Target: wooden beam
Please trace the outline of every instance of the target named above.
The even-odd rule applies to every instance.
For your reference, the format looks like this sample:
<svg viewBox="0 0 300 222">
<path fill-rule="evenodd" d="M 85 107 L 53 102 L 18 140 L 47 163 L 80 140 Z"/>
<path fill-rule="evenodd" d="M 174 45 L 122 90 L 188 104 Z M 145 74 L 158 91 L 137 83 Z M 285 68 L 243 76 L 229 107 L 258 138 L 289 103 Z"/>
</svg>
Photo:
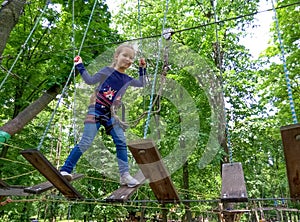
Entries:
<svg viewBox="0 0 300 222">
<path fill-rule="evenodd" d="M 284 126 L 280 128 L 285 157 L 287 174 L 289 185 L 290 193 L 290 197 L 296 199 L 300 199 L 300 124 L 294 124 L 292 125 Z"/>
<path fill-rule="evenodd" d="M 244 177 L 244 175 L 241 163 L 227 163 L 222 165 L 222 182 L 221 201 L 224 202 L 247 202 L 248 198 L 246 188 Z"/>
<path fill-rule="evenodd" d="M 128 144 L 129 149 L 139 166 L 146 178 L 150 180 L 150 186 L 154 193 L 158 201 L 165 203 L 171 202 L 169 203 L 179 202 L 179 197 L 174 185 L 168 172 L 163 162 L 159 152 L 156 147 L 153 141 L 148 139 L 140 140 L 134 141 Z"/>
<path fill-rule="evenodd" d="M 54 188 L 54 186 L 51 182 L 47 181 L 33 186 L 24 188 L 24 192 L 30 193 L 33 194 L 40 194 L 44 192 L 53 188 Z M 72 181 L 69 182 L 71 182 L 75 180 L 77 180 L 85 176 L 82 174 L 72 174 Z"/>
<path fill-rule="evenodd" d="M 21 151 L 21 153 L 38 171 L 50 182 L 68 199 L 80 199 L 84 198 L 81 195 L 60 173 L 39 151 L 34 149 L 27 149 L 29 150 L 25 150 Z"/>
<path fill-rule="evenodd" d="M 136 175 L 133 177 L 139 181 L 139 185 L 134 187 L 122 186 L 118 189 L 114 191 L 111 195 L 106 198 L 106 202 L 124 202 L 128 201 L 128 200 L 141 185 L 143 185 L 146 180 L 146 179 L 141 171 L 138 171 Z"/>
</svg>

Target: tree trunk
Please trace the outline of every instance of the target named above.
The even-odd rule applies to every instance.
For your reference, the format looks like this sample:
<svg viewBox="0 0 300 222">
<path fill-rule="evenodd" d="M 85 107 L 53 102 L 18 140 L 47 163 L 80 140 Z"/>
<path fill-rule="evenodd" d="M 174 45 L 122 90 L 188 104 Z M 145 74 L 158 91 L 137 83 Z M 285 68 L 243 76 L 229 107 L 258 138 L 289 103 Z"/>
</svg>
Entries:
<svg viewBox="0 0 300 222">
<path fill-rule="evenodd" d="M 58 85 L 54 85 L 54 86 L 47 90 L 42 96 L 32 103 L 21 112 L 13 119 L 9 121 L 4 125 L 0 128 L 0 130 L 4 131 L 12 136 L 22 130 L 24 126 L 39 114 L 52 100 L 56 98 L 56 97 L 60 91 L 60 87 Z"/>
<path fill-rule="evenodd" d="M 5 1 L 0 1 L 3 2 L 0 11 L 0 40 L 1 38 L 0 45 L 0 63 L 1 61 L 1 57 L 6 45 L 6 43 L 12 30 L 15 26 L 17 23 L 19 18 L 22 13 L 26 0 L 9 0 Z"/>
</svg>

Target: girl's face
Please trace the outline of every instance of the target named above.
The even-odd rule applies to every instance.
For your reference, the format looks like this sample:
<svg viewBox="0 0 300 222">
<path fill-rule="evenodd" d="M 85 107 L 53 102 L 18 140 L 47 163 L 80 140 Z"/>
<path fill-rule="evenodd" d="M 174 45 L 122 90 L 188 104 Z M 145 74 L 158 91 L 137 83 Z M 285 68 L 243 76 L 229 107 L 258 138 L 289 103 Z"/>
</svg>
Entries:
<svg viewBox="0 0 300 222">
<path fill-rule="evenodd" d="M 115 56 L 115 59 L 116 63 L 114 68 L 120 72 L 125 72 L 126 69 L 130 67 L 133 62 L 135 54 L 134 50 L 130 48 L 126 47 L 124 47 L 120 52 L 120 53 Z"/>
</svg>

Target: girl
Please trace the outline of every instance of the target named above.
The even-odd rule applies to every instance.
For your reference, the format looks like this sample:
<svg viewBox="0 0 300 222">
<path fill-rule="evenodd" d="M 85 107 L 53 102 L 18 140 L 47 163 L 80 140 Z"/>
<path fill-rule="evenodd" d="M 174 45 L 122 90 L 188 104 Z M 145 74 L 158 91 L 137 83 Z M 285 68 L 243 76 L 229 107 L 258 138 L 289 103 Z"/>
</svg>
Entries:
<svg viewBox="0 0 300 222">
<path fill-rule="evenodd" d="M 121 44 L 116 50 L 113 59 L 113 64 L 109 67 L 105 67 L 91 77 L 83 65 L 80 55 L 74 58 L 76 68 L 80 73 L 84 81 L 89 85 L 99 83 L 94 95 L 91 98 L 91 103 L 88 108 L 88 112 L 84 124 L 84 129 L 82 137 L 80 141 L 71 151 L 60 171 L 63 176 L 69 180 L 72 180 L 71 172 L 81 156 L 91 145 L 101 125 L 105 127 L 107 134 L 111 135 L 116 148 L 120 177 L 120 184 L 130 187 L 135 187 L 139 182 L 129 174 L 126 138 L 125 139 L 124 131 L 119 123 L 111 114 L 111 106 L 120 104 L 122 97 L 129 86 L 142 87 L 144 84 L 144 76 L 146 72 L 146 63 L 144 59 L 140 59 L 139 64 L 139 79 L 135 79 L 124 73 L 132 65 L 135 55 L 134 48 L 130 45 L 126 44 Z"/>
</svg>

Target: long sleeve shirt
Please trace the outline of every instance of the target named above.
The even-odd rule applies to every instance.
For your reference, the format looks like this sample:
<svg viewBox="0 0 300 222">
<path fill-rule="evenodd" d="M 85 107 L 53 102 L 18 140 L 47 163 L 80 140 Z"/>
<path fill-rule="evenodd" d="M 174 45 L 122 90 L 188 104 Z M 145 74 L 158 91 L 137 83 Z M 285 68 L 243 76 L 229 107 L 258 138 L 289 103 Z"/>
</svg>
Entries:
<svg viewBox="0 0 300 222">
<path fill-rule="evenodd" d="M 105 113 L 109 112 L 112 103 L 117 103 L 121 102 L 121 100 L 126 91 L 129 86 L 140 87 L 144 87 L 144 79 L 145 69 L 141 67 L 139 69 L 139 79 L 132 78 L 126 74 L 118 72 L 118 71 L 111 67 L 105 67 L 92 76 L 89 74 L 82 63 L 76 65 L 77 70 L 79 71 L 82 77 L 86 84 L 92 85 L 99 83 L 96 92 L 95 110 L 96 109 L 102 112 L 100 113 Z"/>
</svg>

